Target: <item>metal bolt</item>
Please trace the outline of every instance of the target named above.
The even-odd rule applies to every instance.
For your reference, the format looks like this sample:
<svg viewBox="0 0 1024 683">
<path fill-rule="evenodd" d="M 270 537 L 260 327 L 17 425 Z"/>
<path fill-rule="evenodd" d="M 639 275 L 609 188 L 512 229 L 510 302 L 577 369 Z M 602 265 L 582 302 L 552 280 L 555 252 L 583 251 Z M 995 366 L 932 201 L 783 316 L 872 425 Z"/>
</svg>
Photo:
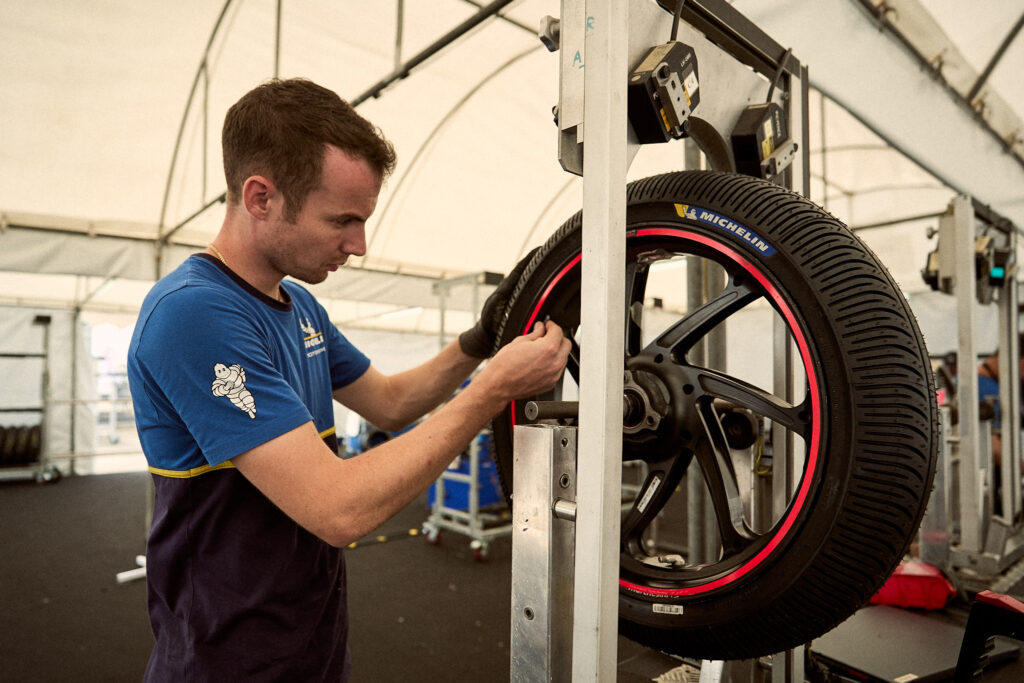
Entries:
<svg viewBox="0 0 1024 683">
<path fill-rule="evenodd" d="M 539 38 L 550 53 L 559 50 L 560 38 L 560 20 L 550 16 L 546 16 L 542 18 L 538 35 Z"/>
</svg>

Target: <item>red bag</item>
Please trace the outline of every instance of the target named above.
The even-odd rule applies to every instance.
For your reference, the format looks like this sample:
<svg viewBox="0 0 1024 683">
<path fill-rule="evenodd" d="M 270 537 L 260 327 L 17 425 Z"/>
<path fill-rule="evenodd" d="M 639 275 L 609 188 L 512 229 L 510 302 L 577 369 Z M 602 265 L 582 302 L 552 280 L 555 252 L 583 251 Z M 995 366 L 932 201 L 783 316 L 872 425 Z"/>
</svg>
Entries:
<svg viewBox="0 0 1024 683">
<path fill-rule="evenodd" d="M 942 609 L 950 598 L 956 595 L 956 591 L 952 583 L 934 566 L 918 561 L 902 562 L 882 587 L 871 599 L 871 604 L 878 604 L 927 609 Z"/>
</svg>

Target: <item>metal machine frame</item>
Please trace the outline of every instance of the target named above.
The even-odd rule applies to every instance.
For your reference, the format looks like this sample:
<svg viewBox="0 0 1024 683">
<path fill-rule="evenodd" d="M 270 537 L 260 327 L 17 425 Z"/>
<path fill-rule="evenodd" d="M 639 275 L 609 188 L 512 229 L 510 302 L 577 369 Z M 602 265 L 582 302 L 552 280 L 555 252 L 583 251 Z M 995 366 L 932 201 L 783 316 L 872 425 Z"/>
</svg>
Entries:
<svg viewBox="0 0 1024 683">
<path fill-rule="evenodd" d="M 628 69 L 668 36 L 675 2 L 562 0 L 558 36 L 560 54 L 559 159 L 566 170 L 583 176 L 584 218 L 581 306 L 589 312 L 579 335 L 588 352 L 580 362 L 579 429 L 538 425 L 515 427 L 515 461 L 532 464 L 514 467 L 511 674 L 515 681 L 614 680 L 616 664 L 621 474 L 622 337 L 616 333 L 622 316 L 626 171 L 640 146 L 627 121 L 625 94 Z M 809 186 L 806 67 L 722 0 L 697 0 L 684 4 L 678 39 L 693 48 L 702 67 L 700 125 L 690 130 L 715 169 L 732 170 L 729 144 L 718 131 L 730 131 L 747 105 L 762 102 L 769 83 L 779 74 L 776 101 L 788 112 L 791 135 L 801 150 L 779 181 L 807 193 Z M 782 386 L 791 384 L 790 341 L 777 335 L 776 356 Z M 801 680 L 802 657 L 789 655 L 773 674 L 774 681 Z M 721 667 L 708 667 L 701 680 L 721 676 Z M 553 20 L 547 19 L 549 41 Z"/>
<path fill-rule="evenodd" d="M 1020 519 L 1022 509 L 1021 486 L 1020 383 L 1017 370 L 1018 346 L 1018 287 L 1012 273 L 1015 265 L 1011 262 L 1005 285 L 999 288 L 991 304 L 998 308 L 999 377 L 1002 432 L 1001 489 L 998 493 L 1001 511 L 997 515 L 991 440 L 991 423 L 981 420 L 977 371 L 978 353 L 978 277 L 976 257 L 979 237 L 989 237 L 1014 255 L 1017 243 L 1017 232 L 1013 225 L 966 195 L 955 196 L 939 222 L 936 272 L 938 289 L 955 295 L 958 333 L 957 358 L 956 426 L 952 424 L 952 405 L 943 409 L 943 443 L 932 499 L 921 527 L 921 560 L 958 573 L 962 579 L 987 585 L 1024 557 L 1024 524 Z"/>
</svg>

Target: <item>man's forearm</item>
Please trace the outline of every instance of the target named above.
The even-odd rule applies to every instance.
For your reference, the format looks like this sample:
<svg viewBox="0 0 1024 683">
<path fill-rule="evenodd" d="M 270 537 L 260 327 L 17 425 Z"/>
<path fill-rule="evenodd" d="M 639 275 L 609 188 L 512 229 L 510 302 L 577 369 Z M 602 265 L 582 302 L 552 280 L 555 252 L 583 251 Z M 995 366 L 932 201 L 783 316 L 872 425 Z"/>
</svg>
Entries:
<svg viewBox="0 0 1024 683">
<path fill-rule="evenodd" d="M 471 374 L 482 360 L 465 355 L 461 350 L 457 342 L 452 342 L 433 358 L 412 369 L 391 375 L 388 379 L 389 388 L 388 392 L 392 399 L 392 416 L 395 422 L 407 425 L 433 410 L 450 398 L 455 391 Z"/>
</svg>

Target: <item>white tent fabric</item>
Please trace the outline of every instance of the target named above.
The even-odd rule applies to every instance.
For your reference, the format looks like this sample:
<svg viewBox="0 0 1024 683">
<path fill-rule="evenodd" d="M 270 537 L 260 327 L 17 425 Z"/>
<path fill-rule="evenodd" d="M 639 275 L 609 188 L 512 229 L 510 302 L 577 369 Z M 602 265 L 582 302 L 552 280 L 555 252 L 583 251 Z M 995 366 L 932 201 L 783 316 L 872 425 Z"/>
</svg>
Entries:
<svg viewBox="0 0 1024 683">
<path fill-rule="evenodd" d="M 0 337 L 16 345 L 35 313 L 56 311 L 51 356 L 61 355 L 58 376 L 70 377 L 70 330 L 78 331 L 78 354 L 87 353 L 88 325 L 105 332 L 131 326 L 141 300 L 156 278 L 210 241 L 223 217 L 219 130 L 225 109 L 249 88 L 274 75 L 308 77 L 354 100 L 485 5 L 467 0 L 182 0 L 172 3 L 95 0 L 88 2 L 5 0 L 0 9 L 0 262 Z M 1024 37 L 997 51 L 1021 20 L 1020 0 L 735 0 L 731 3 L 810 68 L 810 121 L 811 198 L 857 229 L 907 292 L 933 354 L 953 350 L 956 340 L 951 297 L 928 291 L 919 272 L 935 243 L 928 233 L 941 213 L 956 193 L 970 193 L 1024 228 L 1024 91 L 1019 86 L 1024 63 Z M 386 371 L 406 367 L 437 350 L 441 328 L 450 335 L 468 326 L 488 286 L 454 285 L 446 295 L 442 312 L 436 287 L 441 280 L 484 271 L 507 272 L 522 255 L 581 207 L 581 180 L 559 168 L 552 111 L 558 97 L 558 56 L 543 49 L 534 32 L 542 16 L 560 14 L 559 0 L 518 0 L 449 45 L 358 109 L 394 142 L 400 159 L 368 227 L 369 253 L 314 289 L 336 323 Z M 79 403 L 72 438 L 69 401 L 52 412 L 51 454 L 94 449 L 90 409 Z M 632 178 L 683 167 L 681 144 L 645 146 L 629 170 Z M 759 335 L 729 333 L 729 369 L 755 383 L 765 368 L 744 368 L 744 346 Z M 38 369 L 29 362 L 5 366 L 1 376 L 31 399 L 38 390 Z M 95 368 L 79 356 L 76 391 L 60 383 L 57 398 L 90 399 Z M 729 322 L 745 330 L 770 324 L 768 311 L 754 307 Z M 981 314 L 981 350 L 994 344 L 994 310 Z M 171 231 L 158 265 L 154 244 Z M 666 297 L 666 311 L 679 304 Z"/>
<path fill-rule="evenodd" d="M 938 21 L 916 0 L 884 4 L 893 11 L 893 23 L 936 70 L 925 69 L 908 54 L 908 49 L 885 34 L 857 2 L 830 0 L 812 3 L 796 1 L 770 3 L 739 0 L 734 4 L 781 43 L 791 47 L 811 68 L 811 83 L 851 112 L 951 188 L 975 196 L 1017 224 L 1024 227 L 1024 132 L 1018 112 L 1024 111 L 1024 99 L 1013 66 L 1024 66 L 1024 41 L 1020 41 L 978 96 L 980 105 L 969 109 L 937 83 L 967 97 L 989 56 L 977 43 L 985 41 L 991 50 L 1002 35 L 995 23 L 988 24 L 992 33 L 988 42 L 971 33 L 964 50 L 944 33 Z M 965 25 L 995 21 L 998 3 L 960 6 L 960 13 L 969 12 Z M 936 3 L 935 9 L 955 31 L 957 11 L 950 3 Z M 1017 20 L 1022 9 L 1003 2 L 1000 15 L 1008 25 Z M 862 161 L 859 167 L 868 182 L 880 165 Z M 999 129 L 996 136 L 977 123 L 982 118 Z M 966 55 L 970 54 L 983 65 L 973 68 Z"/>
<path fill-rule="evenodd" d="M 219 167 L 219 125 L 225 110 L 240 94 L 274 73 L 276 12 L 281 8 L 279 75 L 310 77 L 353 99 L 479 8 L 466 0 L 406 0 L 402 2 L 236 0 L 227 4 L 220 30 L 210 39 L 222 5 L 194 0 L 159 4 L 118 1 L 55 4 L 13 0 L 0 5 L 0 63 L 6 67 L 0 86 L 0 272 L 0 302 L 9 304 L 76 303 L 91 312 L 129 315 L 154 277 L 151 240 L 194 214 L 224 192 Z M 559 169 L 551 110 L 557 99 L 557 56 L 545 51 L 531 30 L 543 15 L 560 13 L 557 0 L 521 0 L 452 44 L 359 109 L 397 145 L 400 166 L 385 188 L 369 230 L 370 252 L 361 262 L 332 276 L 323 289 L 336 319 L 354 325 L 435 331 L 439 321 L 431 279 L 487 270 L 503 272 L 581 206 L 580 180 Z M 736 0 L 733 4 L 809 66 L 812 83 L 842 104 L 811 94 L 812 198 L 854 226 L 941 212 L 955 192 L 969 192 L 1024 227 L 1024 131 L 1000 145 L 955 98 L 952 86 L 922 67 L 894 31 L 884 30 L 862 0 Z M 913 38 L 957 88 L 968 88 L 1021 14 L 1016 0 L 964 4 L 946 0 L 902 0 L 886 3 L 891 24 Z M 862 233 L 908 292 L 923 291 L 919 270 L 933 245 L 924 232 L 934 221 L 923 220 Z M 1000 103 L 1000 127 L 1021 125 L 1024 99 L 1017 80 L 1024 63 L 1024 39 L 1015 40 L 990 75 L 982 95 Z M 208 241 L 218 226 L 223 208 L 216 203 L 174 233 L 162 272 Z M 633 177 L 681 167 L 682 151 L 676 144 L 645 148 L 631 172 Z M 167 178 L 185 102 L 209 41 L 206 69 L 186 118 L 170 184 Z M 447 303 L 468 321 L 472 298 L 461 293 Z M 423 306 L 423 312 L 383 325 L 381 314 Z M 164 227 L 158 226 L 169 186 Z M 897 145 L 919 163 L 909 161 L 890 145 Z M 399 41 L 397 8 L 404 7 Z"/>
</svg>

